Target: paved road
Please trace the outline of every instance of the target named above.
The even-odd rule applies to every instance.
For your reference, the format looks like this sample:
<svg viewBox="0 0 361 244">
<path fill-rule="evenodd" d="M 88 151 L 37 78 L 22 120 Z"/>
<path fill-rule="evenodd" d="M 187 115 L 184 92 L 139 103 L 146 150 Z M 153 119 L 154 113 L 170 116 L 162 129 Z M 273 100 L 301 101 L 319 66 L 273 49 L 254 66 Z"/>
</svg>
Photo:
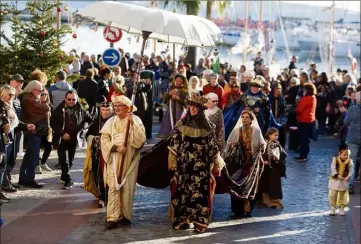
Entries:
<svg viewBox="0 0 361 244">
<path fill-rule="evenodd" d="M 169 200 L 169 189 L 158 190 L 137 186 L 134 208 L 134 219 L 131 227 L 108 231 L 104 230 L 105 216 L 104 210 L 97 209 L 95 199 L 80 187 L 82 180 L 81 171 L 84 159 L 84 152 L 79 150 L 72 174 L 76 184 L 74 188 L 68 191 L 61 190 L 59 181 L 60 171 L 55 171 L 49 174 L 39 176 L 39 181 L 47 184 L 43 190 L 22 190 L 17 193 L 9 195 L 12 199 L 11 203 L 3 205 L 1 214 L 5 220 L 1 233 L 1 243 L 9 243 L 13 244 L 22 243 L 82 243 L 86 244 L 119 243 L 284 243 L 322 243 L 343 244 L 357 243 L 351 218 L 351 214 L 348 210 L 345 217 L 336 216 L 332 218 L 328 216 L 328 185 L 329 168 L 331 157 L 335 154 L 337 142 L 329 138 L 322 138 L 317 142 L 312 144 L 310 159 L 307 163 L 298 163 L 293 160 L 294 154 L 290 153 L 287 163 L 287 172 L 288 178 L 283 180 L 284 200 L 285 210 L 279 210 L 257 207 L 252 218 L 248 219 L 232 219 L 230 209 L 230 199 L 228 195 L 215 195 L 213 220 L 208 231 L 202 234 L 194 234 L 193 230 L 181 231 L 173 231 L 166 217 Z M 57 159 L 55 155 L 50 161 L 51 166 L 55 165 Z M 358 227 L 356 235 L 361 235 Z"/>
</svg>

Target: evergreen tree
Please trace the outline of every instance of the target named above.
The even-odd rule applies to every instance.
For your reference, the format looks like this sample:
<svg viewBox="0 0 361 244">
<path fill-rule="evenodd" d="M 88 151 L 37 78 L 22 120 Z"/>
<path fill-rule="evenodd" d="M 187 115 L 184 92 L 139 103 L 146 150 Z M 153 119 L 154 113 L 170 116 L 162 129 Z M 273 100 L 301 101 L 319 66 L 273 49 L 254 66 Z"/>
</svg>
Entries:
<svg viewBox="0 0 361 244">
<path fill-rule="evenodd" d="M 0 69 L 4 69 L 5 79 L 10 75 L 17 73 L 22 74 L 26 80 L 35 69 L 39 69 L 45 72 L 49 78 L 53 78 L 56 72 L 62 69 L 66 63 L 68 58 L 61 49 L 62 44 L 61 38 L 72 31 L 68 25 L 63 25 L 58 29 L 56 26 L 56 18 L 53 13 L 61 10 L 61 5 L 59 1 L 35 0 L 29 0 L 26 5 L 26 9 L 32 17 L 27 21 L 20 21 L 18 17 L 19 12 L 12 7 L 7 7 L 13 16 L 10 20 L 11 21 L 13 33 L 12 40 L 1 33 L 1 35 L 7 44 L 2 52 L 4 52 L 7 59 Z"/>
</svg>

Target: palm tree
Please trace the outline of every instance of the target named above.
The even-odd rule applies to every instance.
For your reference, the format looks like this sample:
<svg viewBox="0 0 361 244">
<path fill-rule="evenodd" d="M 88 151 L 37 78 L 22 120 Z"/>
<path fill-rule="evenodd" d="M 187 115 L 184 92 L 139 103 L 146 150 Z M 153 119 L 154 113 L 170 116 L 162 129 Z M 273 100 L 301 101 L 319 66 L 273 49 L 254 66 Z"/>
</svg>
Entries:
<svg viewBox="0 0 361 244">
<path fill-rule="evenodd" d="M 198 15 L 200 8 L 201 1 L 199 0 L 190 1 L 188 0 L 182 0 L 178 1 L 172 1 L 173 4 L 178 7 L 182 8 L 186 8 L 186 11 L 187 15 Z M 164 6 L 167 7 L 171 1 L 166 0 L 164 3 Z"/>
<path fill-rule="evenodd" d="M 207 0 L 206 13 L 206 18 L 210 20 L 211 19 L 211 15 L 212 9 L 215 3 L 217 4 L 218 12 L 221 15 L 225 9 L 225 8 L 229 6 L 231 2 L 229 1 L 221 1 Z"/>
<path fill-rule="evenodd" d="M 195 0 L 189 1 L 191 0 L 168 1 L 168 0 L 164 2 L 164 6 L 167 7 L 171 1 L 175 6 L 182 8 L 186 8 L 186 11 L 187 15 L 198 15 L 200 9 L 201 1 L 199 0 Z M 228 1 L 223 1 L 207 0 L 207 4 L 206 17 L 207 19 L 211 19 L 211 12 L 212 8 L 216 2 L 218 8 L 218 12 L 221 14 L 227 6 L 229 6 L 230 2 Z M 195 67 L 196 59 L 196 48 L 194 47 L 189 47 L 188 49 L 188 53 L 186 58 L 185 63 L 189 63 L 194 67 Z"/>
<path fill-rule="evenodd" d="M 177 1 L 172 1 L 175 6 L 182 8 L 186 8 L 186 11 L 187 15 L 198 15 L 200 9 L 201 1 L 199 0 L 195 0 L 191 1 L 187 0 L 181 0 Z M 188 52 L 185 61 L 185 63 L 189 63 L 193 66 L 191 67 L 195 67 L 196 59 L 196 48 L 194 47 L 188 47 Z M 164 2 L 164 6 L 166 7 L 169 5 L 170 1 L 168 1 L 168 0 Z"/>
</svg>

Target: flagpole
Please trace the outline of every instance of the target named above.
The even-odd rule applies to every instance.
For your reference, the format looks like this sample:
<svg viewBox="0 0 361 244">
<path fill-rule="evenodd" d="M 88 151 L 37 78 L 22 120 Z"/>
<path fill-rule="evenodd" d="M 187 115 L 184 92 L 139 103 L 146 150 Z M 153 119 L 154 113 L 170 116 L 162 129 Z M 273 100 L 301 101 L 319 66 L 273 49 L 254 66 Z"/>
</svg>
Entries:
<svg viewBox="0 0 361 244">
<path fill-rule="evenodd" d="M 245 37 L 247 35 L 248 27 L 248 0 L 246 0 L 245 3 L 245 14 L 246 18 L 245 23 L 244 33 Z M 246 60 L 246 56 L 247 54 L 245 49 L 242 54 L 243 54 L 243 65 L 245 65 Z"/>
<path fill-rule="evenodd" d="M 329 62 L 329 66 L 330 74 L 332 75 L 334 63 L 334 23 L 335 5 L 335 1 L 333 1 L 332 8 L 331 26 L 330 31 L 330 48 L 329 46 L 330 51 Z"/>
</svg>

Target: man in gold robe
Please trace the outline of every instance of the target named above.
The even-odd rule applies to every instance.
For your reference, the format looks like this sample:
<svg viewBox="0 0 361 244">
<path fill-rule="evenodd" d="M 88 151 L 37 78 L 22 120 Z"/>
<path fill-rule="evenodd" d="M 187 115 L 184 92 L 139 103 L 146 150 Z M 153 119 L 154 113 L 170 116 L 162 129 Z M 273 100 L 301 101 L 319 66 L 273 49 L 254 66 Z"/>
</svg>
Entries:
<svg viewBox="0 0 361 244">
<path fill-rule="evenodd" d="M 107 120 L 101 131 L 101 151 L 105 162 L 104 169 L 104 182 L 109 187 L 107 209 L 106 213 L 107 219 L 106 229 L 113 229 L 119 225 L 130 225 L 132 216 L 133 200 L 137 177 L 140 154 L 140 150 L 146 140 L 145 129 L 139 117 L 132 114 L 137 109 L 125 95 L 111 97 L 114 108 L 115 116 Z M 125 158 L 121 173 L 121 180 L 119 183 L 117 177 L 118 167 L 124 156 Z M 130 125 L 129 135 L 126 148 L 125 146 L 126 128 L 129 121 Z"/>
</svg>

